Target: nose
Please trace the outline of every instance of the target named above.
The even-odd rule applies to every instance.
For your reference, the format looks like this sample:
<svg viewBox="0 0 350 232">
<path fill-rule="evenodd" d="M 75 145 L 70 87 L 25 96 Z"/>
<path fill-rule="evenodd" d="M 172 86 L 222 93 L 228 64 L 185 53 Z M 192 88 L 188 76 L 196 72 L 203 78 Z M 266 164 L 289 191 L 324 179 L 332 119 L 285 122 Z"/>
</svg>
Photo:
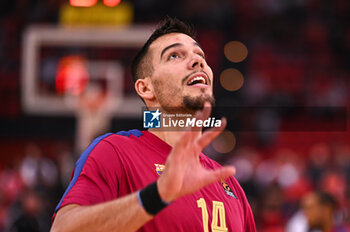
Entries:
<svg viewBox="0 0 350 232">
<path fill-rule="evenodd" d="M 203 69 L 204 67 L 205 62 L 204 59 L 197 54 L 196 54 L 191 60 L 189 64 L 189 68 L 192 69 Z"/>
</svg>

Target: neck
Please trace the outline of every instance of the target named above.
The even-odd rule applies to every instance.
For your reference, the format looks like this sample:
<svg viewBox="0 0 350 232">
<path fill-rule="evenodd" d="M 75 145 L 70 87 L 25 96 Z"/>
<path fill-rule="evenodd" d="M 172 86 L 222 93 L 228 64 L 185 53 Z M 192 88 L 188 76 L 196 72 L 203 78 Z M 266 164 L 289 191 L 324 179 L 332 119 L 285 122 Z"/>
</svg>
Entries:
<svg viewBox="0 0 350 232">
<path fill-rule="evenodd" d="M 149 129 L 149 132 L 153 133 L 155 135 L 162 140 L 171 146 L 174 147 L 175 144 L 180 136 L 181 136 L 182 132 L 183 131 L 167 131 L 155 130 Z"/>
<path fill-rule="evenodd" d="M 170 130 L 166 128 L 162 129 L 149 129 L 149 131 L 168 144 L 172 147 L 174 147 L 174 146 L 181 136 L 186 129 L 187 128 L 176 128 L 176 131 L 174 128 Z M 195 132 L 193 133 L 198 133 L 198 137 L 201 136 L 202 133 Z"/>
<path fill-rule="evenodd" d="M 180 127 L 172 125 L 169 126 L 171 127 L 157 128 L 158 129 L 150 128 L 148 131 L 152 133 L 162 140 L 168 144 L 173 147 L 180 137 L 183 132 L 183 131 L 187 129 L 184 127 Z M 157 104 L 155 105 L 148 106 L 154 109 L 158 107 L 163 114 L 164 117 L 164 114 L 173 115 L 178 114 L 195 115 L 195 111 L 191 112 L 193 111 L 185 110 L 186 109 L 179 110 L 179 108 L 176 109 L 176 111 L 172 111 L 168 109 L 167 110 Z M 172 118 L 172 120 L 184 120 L 188 119 L 186 117 L 182 117 L 177 115 L 177 116 Z"/>
<path fill-rule="evenodd" d="M 333 220 L 333 215 L 331 212 L 325 219 L 323 223 L 323 226 L 322 231 L 325 232 L 332 232 L 334 223 Z"/>
<path fill-rule="evenodd" d="M 332 232 L 333 226 L 333 221 L 331 220 L 327 220 L 324 224 L 323 230 L 321 231 L 326 232 Z"/>
</svg>

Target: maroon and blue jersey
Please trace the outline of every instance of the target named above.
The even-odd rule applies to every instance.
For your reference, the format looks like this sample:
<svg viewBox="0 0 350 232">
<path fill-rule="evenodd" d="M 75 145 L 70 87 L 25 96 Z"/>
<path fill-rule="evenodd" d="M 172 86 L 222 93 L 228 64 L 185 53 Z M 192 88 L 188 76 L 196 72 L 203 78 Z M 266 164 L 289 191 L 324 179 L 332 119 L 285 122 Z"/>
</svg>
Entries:
<svg viewBox="0 0 350 232">
<path fill-rule="evenodd" d="M 55 210 L 56 213 L 61 207 L 69 204 L 92 205 L 116 199 L 137 191 L 145 187 L 156 180 L 162 172 L 164 165 L 172 147 L 148 131 L 131 130 L 127 132 L 123 131 L 116 134 L 108 134 L 101 136 L 94 140 L 76 163 L 71 182 Z M 256 231 L 252 212 L 245 195 L 242 189 L 234 177 L 230 177 L 224 181 L 214 183 L 205 187 L 194 193 L 180 198 L 176 200 L 160 212 L 150 221 L 143 226 L 139 231 L 146 232 L 163 231 L 170 232 L 201 231 L 206 232 L 213 231 L 252 232 Z M 203 166 L 208 169 L 215 169 L 222 166 L 201 153 L 200 160 Z"/>
</svg>

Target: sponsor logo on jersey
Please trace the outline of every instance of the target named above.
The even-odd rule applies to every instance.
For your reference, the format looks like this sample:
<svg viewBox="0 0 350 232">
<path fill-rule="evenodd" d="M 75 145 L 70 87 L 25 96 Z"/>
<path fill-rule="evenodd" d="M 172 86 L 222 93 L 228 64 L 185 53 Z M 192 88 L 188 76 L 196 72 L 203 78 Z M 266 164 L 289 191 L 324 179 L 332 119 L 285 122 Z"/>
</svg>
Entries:
<svg viewBox="0 0 350 232">
<path fill-rule="evenodd" d="M 225 192 L 226 192 L 226 194 L 236 199 L 238 198 L 234 195 L 234 194 L 229 186 L 225 181 L 221 181 L 221 183 Z"/>
<path fill-rule="evenodd" d="M 160 175 L 161 175 L 164 169 L 165 165 L 159 164 L 154 164 L 156 169 L 157 174 Z"/>
</svg>

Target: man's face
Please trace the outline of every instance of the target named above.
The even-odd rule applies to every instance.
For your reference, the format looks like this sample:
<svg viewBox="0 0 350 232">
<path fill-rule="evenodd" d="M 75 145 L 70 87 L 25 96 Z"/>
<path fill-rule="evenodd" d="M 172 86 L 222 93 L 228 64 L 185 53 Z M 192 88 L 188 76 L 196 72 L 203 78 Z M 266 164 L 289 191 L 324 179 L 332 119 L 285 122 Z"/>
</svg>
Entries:
<svg viewBox="0 0 350 232">
<path fill-rule="evenodd" d="M 322 226 L 324 215 L 324 210 L 322 206 L 319 202 L 318 197 L 314 194 L 309 194 L 304 198 L 302 203 L 303 209 L 304 212 L 308 222 L 310 229 L 318 228 L 322 228 Z"/>
<path fill-rule="evenodd" d="M 172 33 L 160 37 L 151 44 L 149 50 L 153 68 L 153 72 L 150 78 L 152 83 L 155 96 L 160 107 L 169 112 L 175 108 L 176 111 L 192 112 L 202 108 L 205 101 L 209 101 L 213 104 L 214 103 L 212 82 L 213 84 L 213 74 L 211 69 L 207 64 L 205 60 L 205 56 L 203 51 L 196 41 L 184 34 L 178 33 Z"/>
</svg>

